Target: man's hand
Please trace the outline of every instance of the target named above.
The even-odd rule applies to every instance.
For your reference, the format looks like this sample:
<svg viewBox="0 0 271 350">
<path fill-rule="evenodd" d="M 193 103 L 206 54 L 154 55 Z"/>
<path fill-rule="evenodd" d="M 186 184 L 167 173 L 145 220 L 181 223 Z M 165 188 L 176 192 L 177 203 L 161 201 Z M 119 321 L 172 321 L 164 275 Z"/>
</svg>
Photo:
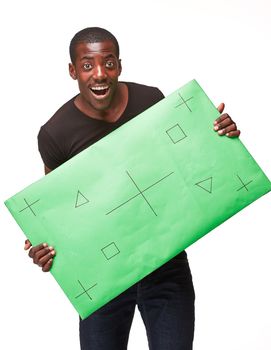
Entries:
<svg viewBox="0 0 271 350">
<path fill-rule="evenodd" d="M 27 250 L 31 247 L 30 251 L 29 252 L 29 257 L 33 259 L 33 263 L 34 263 L 41 267 L 43 272 L 48 272 L 51 268 L 55 254 L 56 254 L 54 248 L 50 246 L 49 245 L 49 248 L 47 243 L 43 243 L 34 247 L 32 247 L 32 245 L 30 241 L 26 239 L 24 249 Z"/>
<path fill-rule="evenodd" d="M 228 137 L 239 137 L 240 133 L 240 129 L 239 131 L 235 123 L 227 113 L 223 113 L 225 114 L 221 114 L 219 118 L 217 118 L 214 122 L 214 130 L 218 132 L 219 135 L 225 135 Z M 221 103 L 217 108 L 217 110 L 221 113 L 222 113 L 225 107 L 225 103 Z"/>
</svg>

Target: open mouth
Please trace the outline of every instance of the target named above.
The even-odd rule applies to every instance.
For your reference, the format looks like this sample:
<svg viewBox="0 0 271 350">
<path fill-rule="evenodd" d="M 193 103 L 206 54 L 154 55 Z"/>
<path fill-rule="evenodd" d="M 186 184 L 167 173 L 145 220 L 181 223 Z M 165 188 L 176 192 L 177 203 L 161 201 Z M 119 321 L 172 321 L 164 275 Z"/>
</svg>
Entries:
<svg viewBox="0 0 271 350">
<path fill-rule="evenodd" d="M 109 86 L 95 86 L 90 88 L 91 92 L 97 97 L 103 97 L 107 95 L 109 91 Z"/>
</svg>

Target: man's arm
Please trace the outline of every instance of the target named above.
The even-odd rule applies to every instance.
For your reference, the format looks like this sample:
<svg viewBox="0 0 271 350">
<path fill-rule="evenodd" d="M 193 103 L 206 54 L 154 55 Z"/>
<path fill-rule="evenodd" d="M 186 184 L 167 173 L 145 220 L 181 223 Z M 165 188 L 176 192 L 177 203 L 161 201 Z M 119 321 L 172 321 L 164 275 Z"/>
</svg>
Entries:
<svg viewBox="0 0 271 350">
<path fill-rule="evenodd" d="M 46 175 L 52 171 L 52 170 L 45 165 L 44 166 L 45 175 Z"/>
<path fill-rule="evenodd" d="M 48 272 L 51 268 L 55 254 L 55 251 L 53 247 L 48 245 L 47 243 L 43 243 L 33 247 L 32 246 L 31 242 L 27 239 L 25 243 L 24 249 L 27 250 L 31 248 L 29 252 L 29 257 L 33 259 L 33 263 L 34 263 L 41 267 L 43 272 Z M 52 171 L 52 170 L 45 165 L 44 164 L 45 175 Z"/>
</svg>

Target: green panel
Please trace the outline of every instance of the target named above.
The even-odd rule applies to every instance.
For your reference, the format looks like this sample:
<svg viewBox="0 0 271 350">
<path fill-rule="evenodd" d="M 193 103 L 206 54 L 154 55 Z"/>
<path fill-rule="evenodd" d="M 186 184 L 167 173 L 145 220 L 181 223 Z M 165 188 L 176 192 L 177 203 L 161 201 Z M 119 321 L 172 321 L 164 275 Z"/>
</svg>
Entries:
<svg viewBox="0 0 271 350">
<path fill-rule="evenodd" d="M 4 202 L 13 216 L 33 245 L 45 242 L 55 247 L 57 253 L 51 272 L 83 319 L 151 272 L 163 264 L 214 228 L 261 196 L 270 191 L 271 183 L 238 138 L 219 137 L 211 125 L 220 114 L 194 79 L 137 117 L 130 121 L 41 179 Z"/>
</svg>

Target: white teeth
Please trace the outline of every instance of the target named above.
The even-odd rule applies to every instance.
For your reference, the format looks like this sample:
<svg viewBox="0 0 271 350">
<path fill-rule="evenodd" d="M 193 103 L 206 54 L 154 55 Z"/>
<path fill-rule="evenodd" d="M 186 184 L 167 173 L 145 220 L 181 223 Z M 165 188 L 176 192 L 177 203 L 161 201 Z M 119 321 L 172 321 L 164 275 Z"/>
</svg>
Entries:
<svg viewBox="0 0 271 350">
<path fill-rule="evenodd" d="M 108 86 L 98 86 L 90 88 L 95 91 L 99 91 L 108 89 Z"/>
</svg>

